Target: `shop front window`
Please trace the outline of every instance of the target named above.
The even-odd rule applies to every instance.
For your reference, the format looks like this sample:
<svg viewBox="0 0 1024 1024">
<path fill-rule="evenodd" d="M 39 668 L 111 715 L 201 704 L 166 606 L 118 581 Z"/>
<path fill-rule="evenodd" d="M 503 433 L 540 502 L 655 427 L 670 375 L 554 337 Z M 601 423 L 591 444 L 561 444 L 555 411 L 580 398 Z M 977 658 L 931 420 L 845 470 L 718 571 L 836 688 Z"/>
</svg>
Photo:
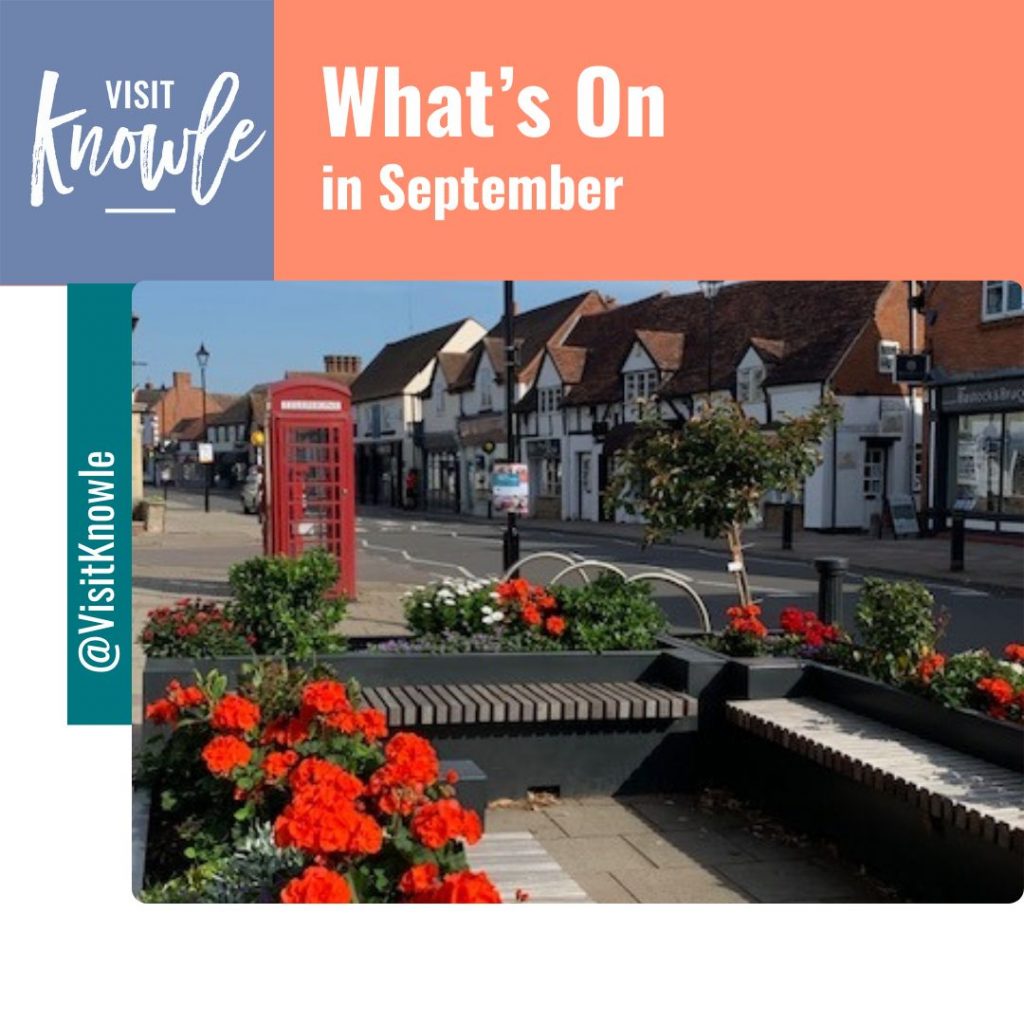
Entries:
<svg viewBox="0 0 1024 1024">
<path fill-rule="evenodd" d="M 954 507 L 962 511 L 992 514 L 997 513 L 1000 476 L 1000 458 L 1002 443 L 1002 414 L 961 415 L 958 422 L 956 457 Z"/>
<path fill-rule="evenodd" d="M 1024 516 L 1024 412 L 1014 412 L 1005 414 L 1003 469 L 1003 488 L 1002 511 L 1004 515 Z"/>
</svg>

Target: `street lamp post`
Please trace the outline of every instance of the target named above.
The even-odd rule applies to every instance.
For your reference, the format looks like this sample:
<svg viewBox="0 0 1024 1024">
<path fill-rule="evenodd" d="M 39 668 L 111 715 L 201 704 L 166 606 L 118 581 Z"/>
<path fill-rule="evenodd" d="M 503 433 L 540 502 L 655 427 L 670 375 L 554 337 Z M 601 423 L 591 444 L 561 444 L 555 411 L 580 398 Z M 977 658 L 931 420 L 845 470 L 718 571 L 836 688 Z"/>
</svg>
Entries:
<svg viewBox="0 0 1024 1024">
<path fill-rule="evenodd" d="M 514 297 L 512 281 L 504 281 L 505 372 L 505 399 L 506 455 L 510 463 L 518 462 L 518 440 L 515 427 L 515 416 L 513 408 L 515 402 L 516 358 L 514 335 Z M 506 572 L 519 561 L 519 535 L 516 512 L 508 511 L 503 540 L 503 563 Z"/>
<path fill-rule="evenodd" d="M 708 406 L 711 404 L 713 368 L 713 340 L 714 318 L 714 306 L 715 300 L 724 282 L 720 281 L 705 281 L 697 282 L 706 301 L 707 307 L 707 395 Z"/>
<path fill-rule="evenodd" d="M 200 370 L 202 398 L 202 433 L 203 441 L 207 442 L 207 406 L 206 369 L 210 354 L 202 342 L 196 353 L 196 358 Z M 212 463 L 207 463 L 206 467 L 204 485 L 204 511 L 208 513 L 210 505 L 210 491 Z"/>
</svg>

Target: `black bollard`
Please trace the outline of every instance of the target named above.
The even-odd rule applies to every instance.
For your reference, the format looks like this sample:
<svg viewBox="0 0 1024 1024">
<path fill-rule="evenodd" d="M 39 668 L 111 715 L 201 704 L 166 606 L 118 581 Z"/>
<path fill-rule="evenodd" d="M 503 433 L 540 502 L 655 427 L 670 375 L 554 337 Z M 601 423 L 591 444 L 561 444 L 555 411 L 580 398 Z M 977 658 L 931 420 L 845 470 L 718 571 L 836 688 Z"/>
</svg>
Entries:
<svg viewBox="0 0 1024 1024">
<path fill-rule="evenodd" d="M 819 575 L 818 608 L 818 617 L 823 623 L 831 625 L 841 625 L 843 606 L 842 584 L 850 561 L 845 557 L 822 557 L 814 559 L 814 566 Z"/>
<path fill-rule="evenodd" d="M 782 528 L 782 550 L 792 550 L 793 546 L 793 528 L 794 514 L 792 502 L 787 501 L 783 507 Z"/>
<path fill-rule="evenodd" d="M 954 514 L 952 518 L 950 567 L 950 571 L 963 571 L 965 566 L 965 541 L 966 537 L 965 518 L 964 514 Z"/>
</svg>

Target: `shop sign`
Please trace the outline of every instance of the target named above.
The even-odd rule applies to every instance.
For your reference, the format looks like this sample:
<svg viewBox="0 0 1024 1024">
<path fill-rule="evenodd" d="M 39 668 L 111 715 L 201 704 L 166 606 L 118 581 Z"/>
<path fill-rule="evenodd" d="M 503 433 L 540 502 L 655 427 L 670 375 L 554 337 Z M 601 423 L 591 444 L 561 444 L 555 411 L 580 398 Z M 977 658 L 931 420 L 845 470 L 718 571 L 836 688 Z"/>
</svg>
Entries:
<svg viewBox="0 0 1024 1024">
<path fill-rule="evenodd" d="M 978 412 L 1000 409 L 1024 409 L 1024 377 L 996 381 L 989 381 L 947 385 L 941 389 L 941 407 L 943 412 Z"/>
</svg>

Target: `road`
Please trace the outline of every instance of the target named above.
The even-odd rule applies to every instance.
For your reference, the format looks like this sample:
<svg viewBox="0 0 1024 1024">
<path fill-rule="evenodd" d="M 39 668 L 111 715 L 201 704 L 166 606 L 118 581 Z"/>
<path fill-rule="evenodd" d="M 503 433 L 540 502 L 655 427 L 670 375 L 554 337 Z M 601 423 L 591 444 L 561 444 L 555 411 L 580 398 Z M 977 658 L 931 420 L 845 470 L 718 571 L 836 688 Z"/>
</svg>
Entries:
<svg viewBox="0 0 1024 1024">
<path fill-rule="evenodd" d="M 357 522 L 358 574 L 361 580 L 412 585 L 435 581 L 447 576 L 478 577 L 500 575 L 502 522 L 482 520 L 433 520 L 407 515 L 390 515 L 385 511 L 362 515 Z M 551 549 L 580 557 L 612 562 L 631 573 L 646 568 L 670 568 L 687 576 L 706 603 L 716 628 L 724 623 L 726 607 L 735 602 L 736 592 L 721 552 L 692 547 L 660 545 L 642 549 L 633 540 L 559 530 L 559 524 L 525 520 L 521 525 L 521 556 Z M 954 584 L 927 583 L 936 598 L 936 606 L 948 613 L 949 621 L 940 647 L 950 652 L 984 645 L 997 652 L 1009 642 L 1021 642 L 1024 630 L 1024 603 L 1020 598 Z M 776 625 L 780 609 L 792 603 L 809 609 L 816 606 L 817 578 L 811 565 L 751 550 L 746 558 L 754 592 L 765 608 L 765 621 Z M 658 585 L 655 592 L 670 618 L 681 625 L 696 625 L 693 614 L 683 599 L 668 596 L 672 590 Z M 854 608 L 864 573 L 851 572 L 844 590 L 844 623 L 852 629 Z M 211 507 L 242 512 L 235 492 L 212 492 Z M 557 571 L 554 562 L 538 562 L 530 576 L 544 583 Z M 202 507 L 202 493 L 172 492 L 172 498 Z M 255 517 L 246 517 L 255 529 Z M 873 570 L 866 575 L 884 575 Z"/>
</svg>

